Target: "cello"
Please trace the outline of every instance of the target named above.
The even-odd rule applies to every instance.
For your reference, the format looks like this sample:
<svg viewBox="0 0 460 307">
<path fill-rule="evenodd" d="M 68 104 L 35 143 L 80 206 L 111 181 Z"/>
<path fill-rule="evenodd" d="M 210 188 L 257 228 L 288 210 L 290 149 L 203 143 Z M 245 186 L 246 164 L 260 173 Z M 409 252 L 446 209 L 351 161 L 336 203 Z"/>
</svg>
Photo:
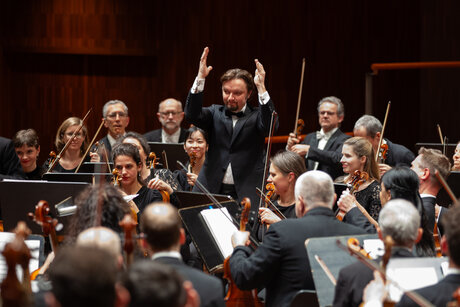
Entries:
<svg viewBox="0 0 460 307">
<path fill-rule="evenodd" d="M 262 307 L 265 305 L 261 302 L 260 302 L 257 296 L 257 292 L 255 289 L 248 291 L 240 290 L 235 284 L 231 275 L 230 266 L 230 256 L 224 260 L 223 266 L 224 272 L 223 277 L 228 280 L 228 291 L 225 300 L 227 307 Z M 245 231 L 247 222 L 248 222 L 251 205 L 249 198 L 244 198 L 241 203 L 243 210 L 241 214 L 240 223 L 240 231 Z"/>
</svg>

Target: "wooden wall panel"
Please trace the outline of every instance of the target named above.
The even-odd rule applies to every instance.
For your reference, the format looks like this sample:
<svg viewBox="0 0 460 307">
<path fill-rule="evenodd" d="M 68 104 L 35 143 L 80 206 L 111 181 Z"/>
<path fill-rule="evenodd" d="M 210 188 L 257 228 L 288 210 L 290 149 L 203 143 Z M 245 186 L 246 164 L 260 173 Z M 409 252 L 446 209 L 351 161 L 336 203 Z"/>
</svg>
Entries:
<svg viewBox="0 0 460 307">
<path fill-rule="evenodd" d="M 219 76 L 229 68 L 238 67 L 254 71 L 254 58 L 258 58 L 267 70 L 267 88 L 277 107 L 280 117 L 279 134 L 286 134 L 293 129 L 302 57 L 307 59 L 301 114 L 306 122 L 306 132 L 317 129 L 316 103 L 324 96 L 335 95 L 345 101 L 346 113 L 343 129 L 350 132 L 355 121 L 364 111 L 364 78 L 373 62 L 417 61 L 421 59 L 443 60 L 458 60 L 459 48 L 456 32 L 458 20 L 453 14 L 459 11 L 457 2 L 399 1 L 372 2 L 359 0 L 347 1 L 223 1 L 201 0 L 194 1 L 106 0 L 31 0 L 21 1 L 7 0 L 0 3 L 1 28 L 0 63 L 0 103 L 4 112 L 0 116 L 0 134 L 10 138 L 20 128 L 35 127 L 42 138 L 42 150 L 51 149 L 55 131 L 62 120 L 71 115 L 82 116 L 91 106 L 94 112 L 87 123 L 92 134 L 99 124 L 102 106 L 109 99 L 121 99 L 128 104 L 131 117 L 130 130 L 144 132 L 160 127 L 155 117 L 159 101 L 173 96 L 184 102 L 197 71 L 199 58 L 204 46 L 211 47 L 209 62 L 214 68 L 206 83 L 205 104 L 221 103 Z M 409 147 L 417 141 L 433 140 L 426 121 L 434 121 L 431 108 L 433 98 L 439 97 L 438 88 L 449 83 L 437 76 L 418 71 L 380 73 L 374 80 L 374 115 L 383 119 L 387 100 L 392 99 L 393 105 L 386 136 Z M 456 91 L 444 89 L 441 97 L 451 109 L 456 109 Z"/>
</svg>

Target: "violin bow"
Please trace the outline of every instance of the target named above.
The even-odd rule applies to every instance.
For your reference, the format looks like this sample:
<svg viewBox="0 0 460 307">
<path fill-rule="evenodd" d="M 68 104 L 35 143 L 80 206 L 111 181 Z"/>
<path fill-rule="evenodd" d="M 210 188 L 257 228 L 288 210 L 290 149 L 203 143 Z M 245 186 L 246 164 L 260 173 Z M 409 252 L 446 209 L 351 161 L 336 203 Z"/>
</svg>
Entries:
<svg viewBox="0 0 460 307">
<path fill-rule="evenodd" d="M 233 217 L 230 213 L 229 216 L 222 211 L 224 209 L 224 208 L 220 202 L 213 196 L 201 182 L 197 179 L 195 183 L 198 188 L 217 206 L 219 210 L 221 210 L 224 216 L 233 224 L 239 229 L 240 225 Z M 258 248 L 259 244 L 256 239 L 252 237 L 252 235 L 249 236 L 249 237 L 252 243 Z M 187 169 L 181 162 L 177 160 L 176 162 L 183 170 L 187 171 Z"/>
<path fill-rule="evenodd" d="M 91 108 L 86 114 L 82 120 L 79 126 L 74 132 L 70 138 L 66 143 L 59 154 L 58 154 L 49 167 L 47 171 L 47 173 L 51 172 L 54 168 L 56 164 L 60 159 L 67 149 L 70 144 L 75 138 L 77 134 L 82 128 L 84 124 L 84 122 L 92 110 Z"/>
<path fill-rule="evenodd" d="M 457 199 L 455 195 L 445 180 L 440 174 L 438 170 L 435 170 L 435 175 L 438 180 L 444 188 L 449 196 L 453 202 L 454 204 L 457 200 Z"/>
<path fill-rule="evenodd" d="M 443 148 L 443 154 L 445 155 L 446 153 L 447 137 L 443 136 L 440 125 L 438 124 L 437 123 L 437 128 L 441 143 L 441 144 Z"/>
<path fill-rule="evenodd" d="M 105 121 L 106 120 L 102 119 L 101 123 L 93 138 L 88 146 L 88 147 L 85 152 L 80 162 L 75 171 L 75 173 L 79 173 L 78 172 L 86 156 L 91 149 L 92 145 L 94 144 L 95 140 L 99 133 L 105 122 Z"/>
<path fill-rule="evenodd" d="M 384 122 L 382 127 L 382 131 L 381 132 L 378 146 L 375 159 L 378 164 L 379 159 L 380 147 L 382 146 L 383 138 L 384 133 L 386 125 L 389 112 L 391 104 L 391 101 L 389 101 L 387 105 L 386 114 L 385 112 Z"/>
<path fill-rule="evenodd" d="M 294 133 L 298 132 L 297 131 L 297 128 L 299 117 L 300 108 L 301 100 L 303 85 L 304 76 L 305 68 L 305 58 L 303 58 L 302 61 L 301 77 L 300 82 L 298 98 L 296 115 Z"/>
<path fill-rule="evenodd" d="M 434 307 L 434 305 L 417 293 L 412 291 L 405 291 L 395 280 L 388 278 L 385 271 L 379 265 L 362 254 L 346 246 L 339 240 L 337 240 L 336 243 L 338 247 L 349 253 L 356 258 L 362 263 L 372 270 L 380 273 L 384 280 L 388 281 L 401 290 L 410 298 L 416 303 L 420 306 L 425 307 Z"/>
<path fill-rule="evenodd" d="M 271 116 L 270 127 L 270 132 L 268 138 L 266 153 L 265 157 L 264 170 L 264 171 L 262 179 L 261 191 L 265 185 L 267 172 L 269 167 L 268 162 L 269 164 L 271 150 L 272 138 L 274 131 L 275 124 L 277 119 L 277 115 L 276 111 L 273 111 Z M 262 203 L 262 197 L 259 202 L 259 208 L 261 207 Z"/>
</svg>

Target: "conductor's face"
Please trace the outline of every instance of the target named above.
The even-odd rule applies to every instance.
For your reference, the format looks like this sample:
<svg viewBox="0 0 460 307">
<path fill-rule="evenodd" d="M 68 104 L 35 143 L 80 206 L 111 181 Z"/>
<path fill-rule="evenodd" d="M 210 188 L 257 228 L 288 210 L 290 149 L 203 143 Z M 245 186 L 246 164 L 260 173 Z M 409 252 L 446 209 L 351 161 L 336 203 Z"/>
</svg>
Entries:
<svg viewBox="0 0 460 307">
<path fill-rule="evenodd" d="M 223 102 L 227 109 L 233 112 L 237 112 L 241 111 L 245 104 L 251 93 L 247 89 L 246 83 L 241 79 L 234 79 L 227 81 L 222 84 L 222 90 Z"/>
</svg>

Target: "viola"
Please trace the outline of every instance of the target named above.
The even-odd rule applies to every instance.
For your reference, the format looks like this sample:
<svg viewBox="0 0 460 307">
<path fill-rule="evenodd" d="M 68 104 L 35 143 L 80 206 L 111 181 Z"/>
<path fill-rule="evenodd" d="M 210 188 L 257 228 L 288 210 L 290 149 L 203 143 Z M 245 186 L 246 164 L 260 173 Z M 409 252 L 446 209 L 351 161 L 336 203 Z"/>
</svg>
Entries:
<svg viewBox="0 0 460 307">
<path fill-rule="evenodd" d="M 224 276 L 228 281 L 228 291 L 225 299 L 227 307 L 262 307 L 263 305 L 258 299 L 256 290 L 247 291 L 241 290 L 235 284 L 231 275 L 229 259 L 231 257 L 227 257 L 224 261 L 223 267 L 224 267 Z M 241 203 L 243 207 L 240 220 L 240 231 L 245 231 L 247 222 L 248 222 L 251 205 L 249 198 L 244 198 Z"/>
<path fill-rule="evenodd" d="M 121 183 L 122 178 L 121 177 L 119 173 L 119 170 L 115 168 L 114 168 L 112 172 L 113 177 L 112 178 L 112 183 L 114 186 L 118 186 L 119 187 Z"/>
<path fill-rule="evenodd" d="M 297 137 L 301 135 L 302 131 L 305 126 L 304 120 L 299 118 L 297 122 L 296 135 Z"/>
</svg>

